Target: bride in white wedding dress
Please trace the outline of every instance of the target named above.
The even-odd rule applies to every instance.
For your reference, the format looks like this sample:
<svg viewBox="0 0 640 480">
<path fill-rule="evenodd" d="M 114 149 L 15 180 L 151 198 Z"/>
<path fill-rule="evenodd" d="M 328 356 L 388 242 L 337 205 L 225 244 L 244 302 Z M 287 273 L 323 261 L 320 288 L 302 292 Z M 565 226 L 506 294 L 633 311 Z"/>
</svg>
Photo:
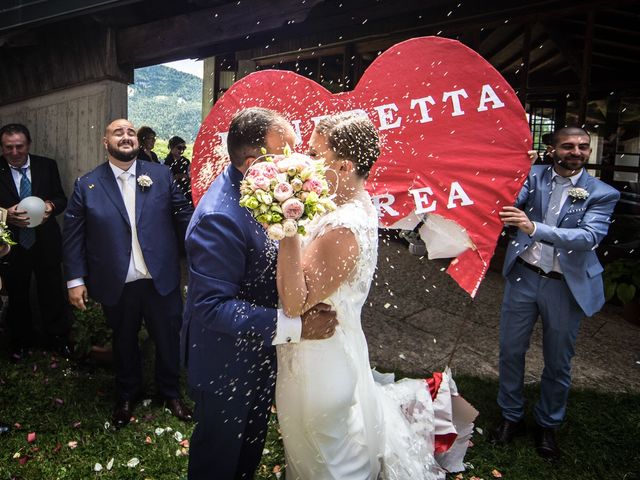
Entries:
<svg viewBox="0 0 640 480">
<path fill-rule="evenodd" d="M 276 403 L 285 450 L 287 480 L 445 479 L 445 472 L 435 457 L 435 434 L 440 433 L 450 440 L 448 445 L 455 458 L 438 457 L 443 465 L 461 465 L 473 424 L 458 426 L 458 439 L 451 445 L 456 433 L 451 414 L 450 393 L 455 394 L 455 384 L 444 373 L 437 398 L 433 402 L 426 380 L 408 379 L 395 383 L 389 380 L 377 383 L 370 368 L 367 344 L 361 325 L 361 310 L 369 291 L 377 260 L 377 214 L 363 183 L 379 154 L 377 131 L 367 117 L 342 114 L 320 120 L 310 140 L 310 157 L 324 159 L 328 167 L 336 172 L 336 210 L 314 220 L 308 225 L 306 237 L 294 236 L 281 240 L 278 257 L 278 291 L 285 313 L 296 317 L 321 301 L 330 305 L 337 312 L 338 324 L 333 335 L 323 340 L 308 340 L 277 346 L 278 365 Z"/>
</svg>

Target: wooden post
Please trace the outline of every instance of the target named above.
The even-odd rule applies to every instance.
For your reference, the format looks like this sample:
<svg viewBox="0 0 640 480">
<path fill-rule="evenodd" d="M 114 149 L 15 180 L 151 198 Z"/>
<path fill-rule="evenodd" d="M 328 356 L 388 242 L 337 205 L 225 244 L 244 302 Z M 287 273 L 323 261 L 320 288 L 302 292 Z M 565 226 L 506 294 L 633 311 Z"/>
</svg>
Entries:
<svg viewBox="0 0 640 480">
<path fill-rule="evenodd" d="M 202 93 L 202 121 L 206 118 L 215 101 L 216 86 L 215 85 L 217 74 L 215 66 L 215 57 L 209 57 L 204 59 Z"/>
<path fill-rule="evenodd" d="M 588 12 L 587 21 L 585 29 L 585 41 L 583 53 L 582 70 L 580 87 L 579 112 L 579 124 L 584 125 L 586 121 L 587 106 L 589 94 L 591 68 L 592 54 L 593 33 L 594 27 L 595 9 L 593 8 Z"/>
<path fill-rule="evenodd" d="M 531 23 L 527 23 L 524 32 L 522 50 L 522 79 L 519 91 L 519 97 L 523 106 L 526 106 L 526 101 L 527 97 L 529 69 L 530 61 L 531 39 Z"/>
</svg>

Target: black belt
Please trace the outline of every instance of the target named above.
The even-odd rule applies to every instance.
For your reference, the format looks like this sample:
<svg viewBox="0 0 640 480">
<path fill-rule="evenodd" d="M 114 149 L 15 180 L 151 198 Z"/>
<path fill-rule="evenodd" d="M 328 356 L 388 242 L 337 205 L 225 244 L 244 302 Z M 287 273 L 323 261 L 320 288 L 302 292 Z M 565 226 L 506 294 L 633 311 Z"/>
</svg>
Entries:
<svg viewBox="0 0 640 480">
<path fill-rule="evenodd" d="M 546 272 L 542 269 L 527 262 L 520 257 L 516 257 L 516 262 L 520 263 L 525 267 L 535 272 L 541 276 L 558 280 L 562 280 L 564 276 L 560 273 L 555 271 Z"/>
</svg>

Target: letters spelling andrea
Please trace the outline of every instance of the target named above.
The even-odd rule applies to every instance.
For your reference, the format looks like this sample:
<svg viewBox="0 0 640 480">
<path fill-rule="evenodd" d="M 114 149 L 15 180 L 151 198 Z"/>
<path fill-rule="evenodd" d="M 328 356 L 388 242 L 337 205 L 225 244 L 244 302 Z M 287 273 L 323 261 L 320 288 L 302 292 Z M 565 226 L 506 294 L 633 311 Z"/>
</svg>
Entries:
<svg viewBox="0 0 640 480">
<path fill-rule="evenodd" d="M 377 114 L 380 131 L 400 128 L 403 120 L 402 116 L 397 115 L 398 107 L 395 102 L 373 107 Z M 429 196 L 435 194 L 430 187 L 408 190 L 414 199 L 416 215 L 437 211 L 437 200 L 431 200 Z M 504 103 L 489 84 L 484 84 L 481 88 L 478 104 L 474 109 L 478 112 L 483 112 L 492 109 L 504 108 Z M 450 102 L 451 108 L 450 117 L 465 116 L 462 99 L 468 99 L 470 94 L 463 88 L 456 90 L 442 92 L 441 103 Z M 434 106 L 438 102 L 431 95 L 410 99 L 410 109 L 418 112 L 420 116 L 417 122 L 422 124 L 434 121 L 430 111 L 430 106 Z M 446 208 L 451 209 L 460 206 L 469 206 L 475 204 L 457 181 L 453 181 L 450 186 Z M 380 215 L 399 216 L 399 212 L 392 208 L 395 198 L 392 194 L 383 194 L 372 197 Z M 296 119 L 291 121 L 299 141 L 302 140 L 300 127 L 302 120 Z M 325 115 L 310 118 L 315 127 Z M 227 132 L 219 132 L 221 143 L 226 144 Z M 358 109 L 353 111 L 368 115 L 364 110 Z"/>
</svg>

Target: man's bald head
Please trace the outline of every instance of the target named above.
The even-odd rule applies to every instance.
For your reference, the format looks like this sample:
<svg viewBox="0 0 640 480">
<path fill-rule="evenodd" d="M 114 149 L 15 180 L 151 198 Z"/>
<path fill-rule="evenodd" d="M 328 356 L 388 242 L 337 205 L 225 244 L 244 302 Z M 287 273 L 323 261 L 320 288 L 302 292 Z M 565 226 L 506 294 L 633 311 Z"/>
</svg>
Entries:
<svg viewBox="0 0 640 480">
<path fill-rule="evenodd" d="M 562 138 L 569 136 L 586 136 L 590 140 L 590 135 L 585 129 L 578 127 L 564 127 L 554 131 L 551 137 L 550 145 L 554 146 L 558 145 Z"/>
<path fill-rule="evenodd" d="M 125 119 L 118 119 L 113 121 L 106 127 L 105 134 L 103 141 L 109 160 L 126 163 L 131 162 L 136 158 L 139 151 L 139 145 L 135 129 L 132 123 Z"/>
</svg>

